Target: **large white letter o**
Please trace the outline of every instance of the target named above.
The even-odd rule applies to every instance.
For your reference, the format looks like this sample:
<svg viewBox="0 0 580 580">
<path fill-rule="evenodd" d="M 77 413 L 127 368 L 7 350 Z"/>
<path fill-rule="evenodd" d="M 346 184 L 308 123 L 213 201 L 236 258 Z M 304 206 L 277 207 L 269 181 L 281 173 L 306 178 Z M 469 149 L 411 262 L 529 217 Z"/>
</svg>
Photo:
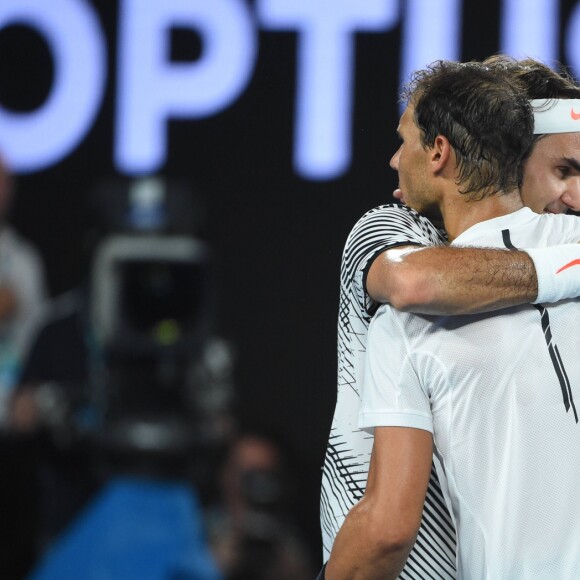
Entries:
<svg viewBox="0 0 580 580">
<path fill-rule="evenodd" d="M 35 111 L 23 113 L 11 112 L 0 106 L 0 150 L 14 170 L 24 172 L 39 170 L 57 162 L 69 153 L 82 139 L 92 124 L 101 102 L 105 84 L 106 70 L 106 49 L 98 20 L 91 6 L 84 0 L 1 0 L 0 5 L 0 29 L 12 24 L 23 24 L 36 30 L 45 38 L 51 49 L 55 65 L 55 75 L 50 94 L 45 103 Z"/>
</svg>

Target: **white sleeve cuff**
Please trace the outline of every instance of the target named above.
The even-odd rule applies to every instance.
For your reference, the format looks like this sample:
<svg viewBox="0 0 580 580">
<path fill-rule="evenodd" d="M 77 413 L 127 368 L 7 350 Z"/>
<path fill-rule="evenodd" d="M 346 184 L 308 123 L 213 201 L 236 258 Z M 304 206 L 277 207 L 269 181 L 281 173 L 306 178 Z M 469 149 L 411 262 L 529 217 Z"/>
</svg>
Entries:
<svg viewBox="0 0 580 580">
<path fill-rule="evenodd" d="M 408 427 L 420 429 L 433 433 L 433 423 L 431 415 L 421 414 L 414 412 L 370 412 L 360 411 L 359 416 L 358 427 L 367 431 L 372 432 L 375 427 Z"/>
</svg>

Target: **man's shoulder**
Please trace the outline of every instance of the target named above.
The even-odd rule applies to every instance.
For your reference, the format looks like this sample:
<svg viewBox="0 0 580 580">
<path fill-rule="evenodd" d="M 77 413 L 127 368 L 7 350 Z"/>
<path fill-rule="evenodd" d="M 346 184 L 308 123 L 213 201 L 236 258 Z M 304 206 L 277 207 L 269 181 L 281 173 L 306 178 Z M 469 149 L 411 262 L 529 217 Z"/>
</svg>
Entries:
<svg viewBox="0 0 580 580">
<path fill-rule="evenodd" d="M 580 219 L 577 215 L 555 214 L 533 214 L 532 226 L 525 228 L 528 238 L 527 242 L 530 247 L 539 246 L 549 246 L 570 243 L 580 242 Z"/>
<path fill-rule="evenodd" d="M 366 212 L 353 227 L 346 241 L 343 252 L 341 270 L 343 279 L 348 285 L 356 272 L 368 269 L 375 258 L 384 251 L 394 247 L 409 246 L 431 246 L 445 243 L 445 239 L 440 231 L 430 222 L 411 209 L 397 204 L 386 204 L 374 208 Z"/>
<path fill-rule="evenodd" d="M 542 214 L 540 217 L 543 221 L 555 230 L 563 230 L 567 232 L 571 232 L 573 234 L 580 232 L 580 217 L 573 214 Z"/>
<path fill-rule="evenodd" d="M 395 203 L 390 203 L 377 206 L 365 212 L 362 217 L 358 220 L 357 224 L 372 219 L 402 219 L 409 220 L 409 219 L 420 222 L 425 222 L 434 227 L 428 219 L 423 217 L 413 209 L 407 206 Z"/>
<path fill-rule="evenodd" d="M 356 222 L 349 235 L 350 240 L 375 233 L 384 236 L 392 235 L 399 236 L 404 234 L 410 238 L 420 236 L 416 243 L 436 243 L 444 241 L 442 233 L 426 218 L 407 206 L 393 203 L 378 206 L 369 210 Z"/>
</svg>

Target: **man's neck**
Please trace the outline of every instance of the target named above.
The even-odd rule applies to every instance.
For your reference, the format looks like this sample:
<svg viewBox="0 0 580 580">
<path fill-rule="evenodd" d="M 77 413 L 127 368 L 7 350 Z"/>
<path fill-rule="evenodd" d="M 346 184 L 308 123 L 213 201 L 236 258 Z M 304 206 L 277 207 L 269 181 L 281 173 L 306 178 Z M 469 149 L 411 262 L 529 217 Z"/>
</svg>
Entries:
<svg viewBox="0 0 580 580">
<path fill-rule="evenodd" d="M 441 209 L 446 231 L 450 242 L 473 225 L 491 219 L 512 213 L 522 208 L 523 204 L 519 192 L 515 190 L 509 193 L 499 193 L 486 197 L 479 201 L 470 201 L 460 194 L 448 196 Z"/>
</svg>

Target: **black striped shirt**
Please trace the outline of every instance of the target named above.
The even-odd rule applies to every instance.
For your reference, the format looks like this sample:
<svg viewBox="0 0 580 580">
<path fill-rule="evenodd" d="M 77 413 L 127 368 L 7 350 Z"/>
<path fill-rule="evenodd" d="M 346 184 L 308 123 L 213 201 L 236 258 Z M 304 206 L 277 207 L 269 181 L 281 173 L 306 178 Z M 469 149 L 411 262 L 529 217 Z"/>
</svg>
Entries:
<svg viewBox="0 0 580 580">
<path fill-rule="evenodd" d="M 365 490 L 373 437 L 357 428 L 368 325 L 378 306 L 366 293 L 365 276 L 374 258 L 389 248 L 408 245 L 433 245 L 445 243 L 444 237 L 429 221 L 407 207 L 391 204 L 372 209 L 359 220 L 349 235 L 344 249 L 341 268 L 338 326 L 338 380 L 337 402 L 323 469 L 321 499 L 321 524 L 323 540 L 324 562 L 327 558 L 337 533 L 351 507 L 362 497 Z M 455 578 L 455 532 L 433 469 L 428 491 L 419 535 L 400 578 L 407 579 Z"/>
</svg>

